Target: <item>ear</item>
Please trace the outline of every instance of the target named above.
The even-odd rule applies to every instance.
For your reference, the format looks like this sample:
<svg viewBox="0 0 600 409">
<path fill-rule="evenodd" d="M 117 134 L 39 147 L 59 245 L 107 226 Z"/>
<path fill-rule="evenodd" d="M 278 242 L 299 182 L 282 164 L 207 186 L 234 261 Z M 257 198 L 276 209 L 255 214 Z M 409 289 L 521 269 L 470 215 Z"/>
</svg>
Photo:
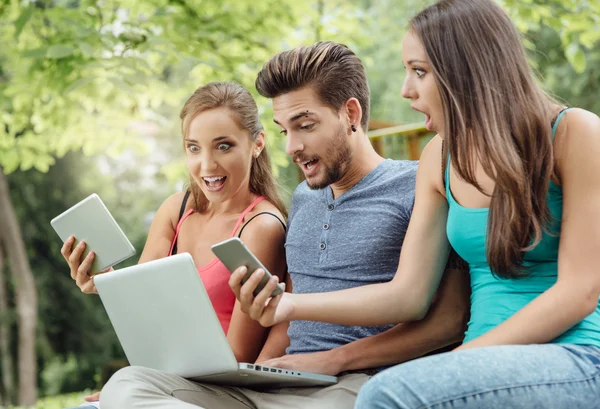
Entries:
<svg viewBox="0 0 600 409">
<path fill-rule="evenodd" d="M 253 155 L 254 157 L 258 157 L 263 150 L 265 146 L 265 132 L 261 131 L 257 136 L 255 141 L 254 142 Z"/>
<path fill-rule="evenodd" d="M 351 98 L 346 101 L 343 107 L 342 115 L 345 116 L 348 122 L 348 127 L 354 125 L 357 129 L 361 127 L 362 115 L 362 108 L 359 101 L 355 98 Z"/>
</svg>

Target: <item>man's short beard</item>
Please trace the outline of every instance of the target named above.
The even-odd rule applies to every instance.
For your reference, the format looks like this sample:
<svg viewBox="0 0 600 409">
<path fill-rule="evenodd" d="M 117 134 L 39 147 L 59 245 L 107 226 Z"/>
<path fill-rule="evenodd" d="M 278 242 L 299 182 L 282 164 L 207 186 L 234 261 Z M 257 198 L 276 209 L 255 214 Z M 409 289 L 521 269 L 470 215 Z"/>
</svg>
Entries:
<svg viewBox="0 0 600 409">
<path fill-rule="evenodd" d="M 308 188 L 315 190 L 322 189 L 339 181 L 346 173 L 348 166 L 352 159 L 352 154 L 345 130 L 345 129 L 341 123 L 340 126 L 332 144 L 329 148 L 324 158 L 330 159 L 331 164 L 329 168 L 325 163 L 321 162 L 321 165 L 324 166 L 325 172 L 325 176 L 323 180 L 317 184 L 311 184 L 311 182 L 307 180 Z"/>
</svg>

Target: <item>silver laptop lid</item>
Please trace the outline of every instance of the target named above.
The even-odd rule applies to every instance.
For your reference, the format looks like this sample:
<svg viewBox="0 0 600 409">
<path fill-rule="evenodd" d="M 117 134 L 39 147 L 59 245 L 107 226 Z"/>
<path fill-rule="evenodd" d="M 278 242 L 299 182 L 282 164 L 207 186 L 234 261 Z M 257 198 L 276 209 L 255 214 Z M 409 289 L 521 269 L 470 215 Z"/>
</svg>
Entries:
<svg viewBox="0 0 600 409">
<path fill-rule="evenodd" d="M 94 281 L 109 317 L 130 364 L 147 367 L 179 375 L 188 378 L 237 370 L 238 365 L 200 278 L 191 256 L 187 252 L 96 276 Z"/>
</svg>

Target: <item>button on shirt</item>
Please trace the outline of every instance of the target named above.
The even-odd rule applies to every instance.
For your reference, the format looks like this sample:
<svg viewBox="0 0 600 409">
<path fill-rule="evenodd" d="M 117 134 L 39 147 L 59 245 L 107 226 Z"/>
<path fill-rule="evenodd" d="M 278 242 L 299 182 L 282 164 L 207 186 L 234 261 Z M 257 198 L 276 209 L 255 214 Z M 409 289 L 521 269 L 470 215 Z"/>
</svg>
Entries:
<svg viewBox="0 0 600 409">
<path fill-rule="evenodd" d="M 288 225 L 286 248 L 288 267 L 295 293 L 308 293 L 334 291 L 391 280 L 396 272 L 400 252 L 413 207 L 417 162 L 385 160 L 348 191 L 335 199 L 330 187 L 318 190 L 310 190 L 304 181 L 294 192 Z M 358 327 L 306 321 L 292 321 L 288 331 L 291 343 L 286 353 L 306 353 L 327 350 L 340 346 L 361 338 L 377 334 L 391 327 Z"/>
</svg>

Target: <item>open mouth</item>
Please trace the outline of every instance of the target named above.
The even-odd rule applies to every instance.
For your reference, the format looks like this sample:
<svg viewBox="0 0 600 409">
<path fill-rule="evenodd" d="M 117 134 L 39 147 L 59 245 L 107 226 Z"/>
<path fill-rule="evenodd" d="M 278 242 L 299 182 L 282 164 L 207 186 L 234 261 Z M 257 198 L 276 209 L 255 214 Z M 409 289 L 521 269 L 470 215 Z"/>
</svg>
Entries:
<svg viewBox="0 0 600 409">
<path fill-rule="evenodd" d="M 432 125 L 431 116 L 423 111 L 411 106 L 412 109 L 425 115 L 425 126 L 428 130 L 432 130 Z"/>
<path fill-rule="evenodd" d="M 319 164 L 320 162 L 318 158 L 315 158 L 315 159 L 298 162 L 303 172 L 305 177 L 309 177 L 313 176 L 318 172 Z"/>
<path fill-rule="evenodd" d="M 306 161 L 302 162 L 302 166 L 305 170 L 309 171 L 315 167 L 318 162 L 318 159 L 312 159 L 314 160 Z"/>
<path fill-rule="evenodd" d="M 222 189 L 227 178 L 226 176 L 220 176 L 216 177 L 203 177 L 204 182 L 207 189 L 208 190 L 212 192 L 220 191 Z"/>
</svg>

